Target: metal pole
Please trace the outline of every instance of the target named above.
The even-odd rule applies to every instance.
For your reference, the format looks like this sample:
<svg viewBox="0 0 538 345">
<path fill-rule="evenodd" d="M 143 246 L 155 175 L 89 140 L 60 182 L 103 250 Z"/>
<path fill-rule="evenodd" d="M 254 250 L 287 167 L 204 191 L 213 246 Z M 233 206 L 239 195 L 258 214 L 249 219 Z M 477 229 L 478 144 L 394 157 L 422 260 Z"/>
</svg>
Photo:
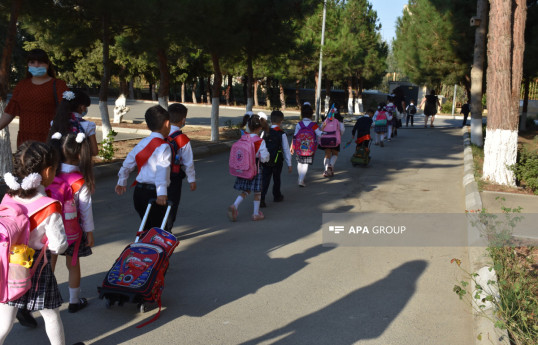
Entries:
<svg viewBox="0 0 538 345">
<path fill-rule="evenodd" d="M 321 100 L 321 94 L 322 72 L 322 59 L 323 55 L 324 37 L 325 30 L 326 14 L 326 8 L 327 0 L 324 0 L 323 14 L 322 27 L 321 40 L 320 53 L 320 57 L 318 75 L 318 83 L 316 93 L 316 122 L 319 122 L 320 118 Z"/>
<path fill-rule="evenodd" d="M 456 98 L 457 88 L 457 84 L 455 84 L 454 87 L 453 106 L 452 104 L 452 117 L 454 120 L 455 116 L 455 108 Z"/>
</svg>

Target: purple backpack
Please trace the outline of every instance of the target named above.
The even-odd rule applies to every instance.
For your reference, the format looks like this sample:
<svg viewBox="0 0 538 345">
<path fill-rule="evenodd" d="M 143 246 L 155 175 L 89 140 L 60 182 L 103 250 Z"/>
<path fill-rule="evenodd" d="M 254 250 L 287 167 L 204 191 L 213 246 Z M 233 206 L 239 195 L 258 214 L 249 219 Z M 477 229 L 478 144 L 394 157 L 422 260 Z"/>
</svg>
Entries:
<svg viewBox="0 0 538 345">
<path fill-rule="evenodd" d="M 320 140 L 320 145 L 323 147 L 332 148 L 340 146 L 341 140 L 340 123 L 335 117 L 325 119 L 325 125 L 323 128 L 323 133 Z"/>
<path fill-rule="evenodd" d="M 313 128 L 315 122 L 312 122 L 306 127 L 302 121 L 299 122 L 300 129 L 294 137 L 293 141 L 293 145 L 295 150 L 299 156 L 313 156 L 316 150 L 317 146 L 316 134 Z"/>
</svg>

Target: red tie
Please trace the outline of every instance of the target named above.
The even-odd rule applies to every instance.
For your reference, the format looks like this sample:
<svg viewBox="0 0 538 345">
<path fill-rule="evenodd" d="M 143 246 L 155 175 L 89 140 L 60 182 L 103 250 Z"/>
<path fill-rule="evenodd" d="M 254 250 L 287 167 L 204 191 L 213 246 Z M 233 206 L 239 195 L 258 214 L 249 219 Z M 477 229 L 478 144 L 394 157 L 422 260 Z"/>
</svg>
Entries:
<svg viewBox="0 0 538 345">
<path fill-rule="evenodd" d="M 144 149 L 139 152 L 135 157 L 136 162 L 137 166 L 137 175 L 140 173 L 141 167 L 145 165 L 155 150 L 157 148 L 166 142 L 164 141 L 166 140 L 156 137 L 151 140 L 144 148 Z M 135 186 L 137 183 L 136 178 L 135 180 L 131 186 Z"/>
</svg>

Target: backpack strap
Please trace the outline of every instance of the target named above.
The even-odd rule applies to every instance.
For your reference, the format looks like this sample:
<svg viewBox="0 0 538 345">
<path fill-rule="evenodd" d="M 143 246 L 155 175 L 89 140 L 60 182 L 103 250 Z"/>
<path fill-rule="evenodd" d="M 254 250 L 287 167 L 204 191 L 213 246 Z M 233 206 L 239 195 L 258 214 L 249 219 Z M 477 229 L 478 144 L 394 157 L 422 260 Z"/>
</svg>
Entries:
<svg viewBox="0 0 538 345">
<path fill-rule="evenodd" d="M 137 168 L 137 175 L 139 174 L 141 169 L 147 162 L 155 150 L 160 146 L 166 142 L 163 138 L 154 137 L 135 157 Z M 135 180 L 131 186 L 135 186 L 137 182 L 135 178 Z"/>
<path fill-rule="evenodd" d="M 80 172 L 74 171 L 75 172 L 67 173 L 60 173 L 58 176 L 61 178 L 72 188 L 73 194 L 76 194 L 81 188 L 84 185 L 85 181 L 83 176 Z"/>
<path fill-rule="evenodd" d="M 300 121 L 299 124 L 301 129 L 307 128 L 306 127 L 303 122 L 304 121 Z M 310 127 L 310 124 L 309 125 Z"/>
</svg>

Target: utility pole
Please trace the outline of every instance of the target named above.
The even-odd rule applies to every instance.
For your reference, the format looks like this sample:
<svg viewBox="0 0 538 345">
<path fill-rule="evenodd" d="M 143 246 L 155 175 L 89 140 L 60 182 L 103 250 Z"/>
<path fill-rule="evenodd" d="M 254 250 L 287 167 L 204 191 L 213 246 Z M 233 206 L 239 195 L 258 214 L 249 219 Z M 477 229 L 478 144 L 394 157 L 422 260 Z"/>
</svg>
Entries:
<svg viewBox="0 0 538 345">
<path fill-rule="evenodd" d="M 326 14 L 326 10 L 327 0 L 324 0 L 323 14 L 322 27 L 321 38 L 320 53 L 320 57 L 318 75 L 318 80 L 316 92 L 316 122 L 320 121 L 321 98 L 322 69 L 322 61 L 323 55 L 324 37 L 325 30 Z"/>
<path fill-rule="evenodd" d="M 457 88 L 457 84 L 455 84 L 454 87 L 453 103 L 452 106 L 452 117 L 454 120 L 455 116 L 455 110 L 456 98 Z"/>
</svg>

